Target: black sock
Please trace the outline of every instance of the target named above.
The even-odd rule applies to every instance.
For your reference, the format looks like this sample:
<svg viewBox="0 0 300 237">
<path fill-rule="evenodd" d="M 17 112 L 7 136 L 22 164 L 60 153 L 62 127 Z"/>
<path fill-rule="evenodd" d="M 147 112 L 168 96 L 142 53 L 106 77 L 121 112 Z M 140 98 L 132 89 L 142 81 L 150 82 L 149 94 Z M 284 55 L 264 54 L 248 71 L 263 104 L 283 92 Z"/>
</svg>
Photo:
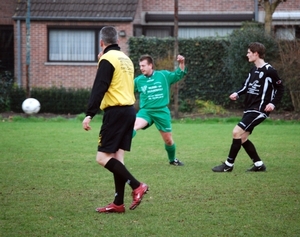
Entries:
<svg viewBox="0 0 300 237">
<path fill-rule="evenodd" d="M 248 140 L 242 144 L 242 145 L 246 152 L 252 160 L 253 162 L 254 163 L 258 161 L 261 161 L 260 157 L 258 155 L 255 147 L 253 143 L 249 140 Z"/>
<path fill-rule="evenodd" d="M 241 139 L 233 139 L 232 142 L 231 146 L 227 160 L 227 162 L 231 163 L 232 164 L 233 164 L 238 153 L 241 147 Z"/>
<path fill-rule="evenodd" d="M 120 205 L 124 204 L 124 198 L 125 188 L 126 180 L 122 178 L 122 177 L 115 173 L 112 175 L 114 175 L 115 189 L 115 198 L 113 202 L 116 205 Z"/>
<path fill-rule="evenodd" d="M 140 183 L 140 182 L 135 179 L 132 175 L 121 162 L 114 158 L 111 158 L 107 163 L 105 166 L 105 168 L 115 174 L 115 173 L 124 179 L 130 185 L 132 189 L 135 189 L 139 187 Z"/>
</svg>

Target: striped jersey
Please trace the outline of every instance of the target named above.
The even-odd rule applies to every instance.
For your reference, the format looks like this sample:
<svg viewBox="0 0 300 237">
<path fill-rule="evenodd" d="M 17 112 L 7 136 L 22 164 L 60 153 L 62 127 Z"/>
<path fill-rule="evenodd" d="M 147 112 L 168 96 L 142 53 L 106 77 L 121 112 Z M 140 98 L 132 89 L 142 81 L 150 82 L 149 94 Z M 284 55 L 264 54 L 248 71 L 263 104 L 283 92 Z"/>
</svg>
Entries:
<svg viewBox="0 0 300 237">
<path fill-rule="evenodd" d="M 245 81 L 242 88 L 237 91 L 238 96 L 245 94 L 245 98 L 244 103 L 245 107 L 245 111 L 249 110 L 253 110 L 263 112 L 267 104 L 272 103 L 276 107 L 280 101 L 283 95 L 284 91 L 284 87 L 281 80 L 278 75 L 277 72 L 270 64 L 266 63 L 262 68 L 253 67 L 250 71 L 248 77 Z"/>
</svg>

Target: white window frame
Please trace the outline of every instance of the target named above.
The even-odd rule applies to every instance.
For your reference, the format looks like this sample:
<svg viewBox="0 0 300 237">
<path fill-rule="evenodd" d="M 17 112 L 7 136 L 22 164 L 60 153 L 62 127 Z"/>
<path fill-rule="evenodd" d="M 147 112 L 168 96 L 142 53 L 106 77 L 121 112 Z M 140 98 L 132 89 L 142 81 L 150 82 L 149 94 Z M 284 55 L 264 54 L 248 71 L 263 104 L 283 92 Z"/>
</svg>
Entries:
<svg viewBox="0 0 300 237">
<path fill-rule="evenodd" d="M 99 51 L 99 35 L 100 29 L 75 29 L 53 28 L 48 28 L 48 61 L 51 62 L 96 62 Z"/>
</svg>

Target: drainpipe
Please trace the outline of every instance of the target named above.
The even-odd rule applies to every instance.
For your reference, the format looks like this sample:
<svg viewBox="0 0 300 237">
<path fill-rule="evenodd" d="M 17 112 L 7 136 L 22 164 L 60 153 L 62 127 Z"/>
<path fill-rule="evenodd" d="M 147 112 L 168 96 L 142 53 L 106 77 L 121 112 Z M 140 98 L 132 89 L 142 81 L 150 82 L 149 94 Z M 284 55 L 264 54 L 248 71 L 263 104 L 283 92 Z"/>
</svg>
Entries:
<svg viewBox="0 0 300 237">
<path fill-rule="evenodd" d="M 254 0 L 254 4 L 256 5 L 254 7 L 255 21 L 259 22 L 257 21 L 259 20 L 258 13 L 259 13 L 258 6 L 258 0 Z"/>
<path fill-rule="evenodd" d="M 26 24 L 26 92 L 27 98 L 29 98 L 31 97 L 30 86 L 30 55 L 31 51 L 30 38 L 31 34 L 30 36 L 30 0 L 27 0 L 27 7 Z"/>
<path fill-rule="evenodd" d="M 17 82 L 19 89 L 22 85 L 22 78 L 21 61 L 21 27 L 20 20 L 17 20 Z"/>
</svg>

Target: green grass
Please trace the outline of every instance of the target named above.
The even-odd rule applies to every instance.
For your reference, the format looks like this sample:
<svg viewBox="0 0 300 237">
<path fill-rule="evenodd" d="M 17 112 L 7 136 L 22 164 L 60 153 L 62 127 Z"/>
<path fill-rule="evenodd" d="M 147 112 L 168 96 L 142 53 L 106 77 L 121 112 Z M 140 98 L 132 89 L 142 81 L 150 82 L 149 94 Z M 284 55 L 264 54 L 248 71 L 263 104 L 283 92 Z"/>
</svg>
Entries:
<svg viewBox="0 0 300 237">
<path fill-rule="evenodd" d="M 131 202 L 130 189 L 127 185 L 125 196 L 126 214 L 100 214 L 93 211 L 96 207 L 108 204 L 113 200 L 114 190 L 112 174 L 95 162 L 97 137 L 101 121 L 97 119 L 91 123 L 93 129 L 87 133 L 81 126 L 82 115 L 74 119 L 13 118 L 12 122 L 1 118 L 0 129 L 1 133 L 0 148 L 0 237 L 17 236 L 124 236 L 253 236 L 300 236 L 300 122 L 273 121 L 269 120 L 257 127 L 250 137 L 267 167 L 267 173 L 246 173 L 245 170 L 252 164 L 245 152 L 241 150 L 232 173 L 212 173 L 211 168 L 225 160 L 231 141 L 231 132 L 238 118 L 210 119 L 187 119 L 173 122 L 173 134 L 177 147 L 177 157 L 185 163 L 185 167 L 175 167 L 168 165 L 166 154 L 162 140 L 156 129 L 152 127 L 145 131 L 139 131 L 133 141 L 131 152 L 126 154 L 126 165 L 136 178 L 150 186 L 150 191 L 144 198 L 142 203 L 134 212 L 128 209 Z"/>
</svg>

